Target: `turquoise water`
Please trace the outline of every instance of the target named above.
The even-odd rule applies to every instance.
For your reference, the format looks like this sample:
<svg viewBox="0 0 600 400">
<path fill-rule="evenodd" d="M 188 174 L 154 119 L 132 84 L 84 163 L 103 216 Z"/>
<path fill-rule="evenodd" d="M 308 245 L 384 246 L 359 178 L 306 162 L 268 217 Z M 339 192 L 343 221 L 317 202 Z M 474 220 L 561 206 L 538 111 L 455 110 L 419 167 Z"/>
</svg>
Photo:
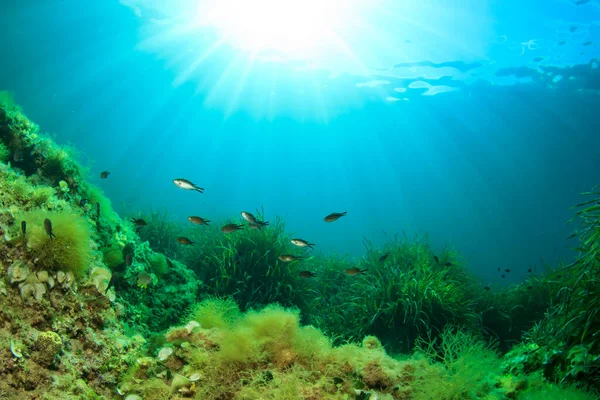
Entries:
<svg viewBox="0 0 600 400">
<path fill-rule="evenodd" d="M 497 267 L 512 269 L 506 281 L 522 280 L 528 268 L 570 259 L 569 227 L 563 226 L 580 194 L 600 182 L 599 88 L 600 2 L 532 1 L 397 2 L 384 0 L 371 3 L 335 25 L 346 46 L 318 51 L 317 58 L 301 59 L 283 49 L 244 50 L 222 38 L 213 26 L 196 26 L 192 11 L 203 1 L 65 1 L 4 2 L 0 16 L 0 89 L 11 90 L 28 115 L 62 143 L 71 142 L 91 165 L 92 181 L 102 186 L 122 215 L 164 206 L 181 221 L 193 213 L 216 221 L 263 207 L 267 220 L 279 215 L 286 220 L 287 230 L 316 244 L 319 252 L 363 255 L 363 237 L 380 244 L 397 234 L 428 233 L 435 248 L 452 243 L 475 272 L 490 282 L 499 281 Z M 203 196 L 178 190 L 171 179 L 187 178 L 207 189 Z M 324 225 L 321 218 L 334 211 L 348 211 L 348 216 L 333 224 Z M 100 181 L 99 172 L 111 170 L 110 179 Z"/>
</svg>

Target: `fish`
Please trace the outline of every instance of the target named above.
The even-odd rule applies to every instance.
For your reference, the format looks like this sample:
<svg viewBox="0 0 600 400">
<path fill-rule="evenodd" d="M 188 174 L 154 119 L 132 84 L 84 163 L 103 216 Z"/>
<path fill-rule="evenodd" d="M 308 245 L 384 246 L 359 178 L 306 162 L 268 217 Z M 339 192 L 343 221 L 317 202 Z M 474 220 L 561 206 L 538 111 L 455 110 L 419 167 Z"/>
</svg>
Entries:
<svg viewBox="0 0 600 400">
<path fill-rule="evenodd" d="M 100 218 L 100 213 L 101 209 L 99 201 L 98 203 L 97 201 L 96 206 L 97 217 Z"/>
<path fill-rule="evenodd" d="M 527 272 L 530 273 L 532 272 L 532 270 L 530 267 Z"/>
<path fill-rule="evenodd" d="M 439 259 L 435 254 L 433 257 L 435 262 L 438 263 L 439 263 Z"/>
<path fill-rule="evenodd" d="M 130 253 L 126 255 L 125 260 L 125 265 L 127 266 L 131 266 L 132 264 L 133 259 L 133 255 Z"/>
<path fill-rule="evenodd" d="M 309 271 L 301 271 L 300 273 L 299 271 L 299 276 L 303 278 L 310 278 L 318 276 L 316 274 L 316 273 Z"/>
<path fill-rule="evenodd" d="M 138 227 L 144 227 L 148 225 L 144 219 L 132 217 L 131 222 Z"/>
<path fill-rule="evenodd" d="M 443 265 L 446 266 L 451 266 L 454 265 L 450 262 L 447 262 Z"/>
<path fill-rule="evenodd" d="M 592 42 L 591 41 L 587 41 L 583 43 L 583 46 L 588 46 L 592 45 Z"/>
<path fill-rule="evenodd" d="M 26 221 L 22 221 L 21 224 L 21 229 L 23 237 L 27 236 L 26 235 Z"/>
<path fill-rule="evenodd" d="M 505 275 L 503 274 L 500 276 L 503 278 L 505 278 Z"/>
<path fill-rule="evenodd" d="M 87 203 L 87 199 L 86 198 L 82 198 L 79 203 L 80 207 L 84 207 Z"/>
<path fill-rule="evenodd" d="M 308 243 L 308 242 L 302 239 L 296 238 L 292 239 L 289 241 L 296 246 L 301 247 L 308 247 L 312 249 L 315 244 Z"/>
<path fill-rule="evenodd" d="M 352 267 L 354 268 L 345 269 L 344 271 L 347 275 L 352 276 L 363 274 L 367 273 L 367 269 L 361 269 L 357 267 Z"/>
<path fill-rule="evenodd" d="M 231 223 L 233 224 L 228 224 L 221 227 L 221 231 L 226 234 L 231 233 L 238 230 L 242 230 L 244 227 L 244 225 L 239 225 L 235 224 Z"/>
<path fill-rule="evenodd" d="M 499 266 L 498 268 L 498 272 L 501 272 L 501 268 Z"/>
<path fill-rule="evenodd" d="M 187 218 L 191 223 L 201 225 L 209 225 L 210 220 L 202 218 L 198 216 L 191 216 Z"/>
<path fill-rule="evenodd" d="M 388 252 L 386 253 L 379 258 L 379 262 L 381 263 L 385 262 L 385 261 L 388 257 L 390 253 Z"/>
<path fill-rule="evenodd" d="M 248 222 L 251 229 L 260 229 L 263 227 L 268 225 L 270 223 L 267 221 L 258 221 L 254 215 L 248 212 L 242 210 L 241 214 L 244 219 Z"/>
<path fill-rule="evenodd" d="M 50 237 L 51 241 L 55 236 L 52 229 L 52 224 L 50 220 L 51 219 L 46 218 L 44 221 L 44 225 L 45 231 Z"/>
<path fill-rule="evenodd" d="M 328 223 L 329 223 L 333 222 L 346 215 L 347 213 L 348 212 L 344 212 L 340 213 L 332 213 L 324 217 L 324 221 Z"/>
<path fill-rule="evenodd" d="M 13 154 L 13 161 L 16 162 L 20 162 L 22 159 L 23 154 L 21 150 L 20 149 L 16 149 Z"/>
<path fill-rule="evenodd" d="M 140 272 L 142 273 L 138 274 L 137 281 L 137 285 L 142 288 L 146 288 L 151 282 L 152 284 L 152 278 L 149 274 L 145 272 Z"/>
<path fill-rule="evenodd" d="M 200 187 L 196 185 L 190 181 L 182 178 L 178 178 L 173 180 L 174 184 L 183 189 L 188 190 L 192 190 L 197 191 L 202 194 L 205 189 Z"/>
<path fill-rule="evenodd" d="M 282 254 L 278 257 L 280 261 L 286 262 L 290 262 L 294 261 L 301 260 L 305 259 L 305 257 L 290 255 L 292 254 Z"/>
<path fill-rule="evenodd" d="M 485 289 L 484 290 L 488 291 L 491 289 L 489 288 L 491 287 L 487 286 L 483 288 Z"/>
<path fill-rule="evenodd" d="M 186 245 L 193 245 L 195 242 L 192 241 L 186 237 L 178 237 L 177 240 L 179 244 Z"/>
<path fill-rule="evenodd" d="M 509 269 L 505 269 L 506 274 L 507 273 L 511 272 L 511 270 Z"/>
<path fill-rule="evenodd" d="M 103 179 L 107 179 L 110 174 L 110 172 L 108 171 L 102 171 L 100 174 L 100 178 Z"/>
<path fill-rule="evenodd" d="M 562 46 L 566 44 L 566 41 L 559 41 L 557 44 L 560 46 Z"/>
</svg>

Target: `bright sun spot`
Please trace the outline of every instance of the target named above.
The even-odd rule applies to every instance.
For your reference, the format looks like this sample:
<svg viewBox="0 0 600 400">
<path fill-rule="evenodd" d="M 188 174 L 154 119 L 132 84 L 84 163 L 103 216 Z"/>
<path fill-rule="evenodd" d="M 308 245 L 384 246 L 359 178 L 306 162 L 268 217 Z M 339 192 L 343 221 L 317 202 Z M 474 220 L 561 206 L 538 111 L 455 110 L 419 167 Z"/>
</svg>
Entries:
<svg viewBox="0 0 600 400">
<path fill-rule="evenodd" d="M 332 46 L 339 46 L 340 39 L 339 34 L 343 23 L 348 23 L 353 1 L 333 0 L 214 0 L 200 2 L 197 9 L 196 20 L 199 25 L 213 27 L 222 40 L 244 51 L 257 52 L 268 50 L 280 52 L 291 58 L 304 58 L 314 56 Z"/>
</svg>

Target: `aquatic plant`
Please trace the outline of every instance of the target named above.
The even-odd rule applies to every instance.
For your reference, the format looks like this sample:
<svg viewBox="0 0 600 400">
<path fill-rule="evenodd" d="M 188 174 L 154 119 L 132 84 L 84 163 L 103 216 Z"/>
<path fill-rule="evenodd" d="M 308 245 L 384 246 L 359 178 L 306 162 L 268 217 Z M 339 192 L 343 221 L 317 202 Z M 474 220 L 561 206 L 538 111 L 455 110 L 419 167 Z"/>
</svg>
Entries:
<svg viewBox="0 0 600 400">
<path fill-rule="evenodd" d="M 304 309 L 307 300 L 313 293 L 312 286 L 297 274 L 303 269 L 300 263 L 286 263 L 279 260 L 279 255 L 293 252 L 288 237 L 284 230 L 284 221 L 278 218 L 268 226 L 257 229 L 246 228 L 242 231 L 224 235 L 219 229 L 219 223 L 213 223 L 211 226 L 190 230 L 190 238 L 197 244 L 184 248 L 181 260 L 197 273 L 206 286 L 206 294 L 219 297 L 231 296 L 239 304 L 241 309 L 258 308 L 271 303 L 277 303 L 287 306 L 294 306 Z M 259 220 L 263 219 L 261 213 L 256 213 Z"/>
<path fill-rule="evenodd" d="M 417 237 L 397 239 L 378 250 L 370 242 L 366 242 L 367 254 L 358 265 L 360 269 L 366 269 L 366 273 L 354 277 L 346 276 L 340 279 L 342 271 L 336 264 L 321 271 L 319 281 L 326 280 L 328 287 L 323 289 L 326 294 L 316 297 L 312 305 L 315 314 L 319 314 L 319 310 L 336 313 L 341 312 L 347 322 L 331 321 L 344 324 L 337 328 L 325 325 L 324 329 L 335 334 L 348 335 L 349 339 L 360 339 L 360 335 L 369 334 L 377 336 L 391 349 L 398 351 L 410 351 L 414 340 L 421 335 L 437 334 L 448 324 L 455 324 L 477 329 L 480 322 L 473 299 L 477 289 L 474 278 L 468 273 L 454 252 L 448 250 L 436 256 L 429 247 L 426 237 Z M 385 253 L 385 258 L 380 260 Z"/>
<path fill-rule="evenodd" d="M 388 357 L 376 340 L 367 342 L 364 346 L 350 345 L 334 349 L 327 338 L 312 326 L 300 327 L 298 311 L 275 306 L 270 306 L 260 311 L 251 311 L 231 321 L 225 325 L 206 329 L 197 326 L 191 329 L 185 326 L 174 328 L 166 334 L 167 341 L 173 343 L 174 352 L 167 360 L 146 362 L 132 368 L 120 385 L 122 392 L 143 395 L 146 399 L 164 398 L 167 391 L 174 397 L 182 395 L 199 399 L 238 398 L 273 399 L 290 398 L 331 399 L 355 398 L 356 394 L 354 387 L 362 387 L 358 392 L 390 394 L 411 380 L 412 371 L 411 362 L 400 362 Z M 156 395 L 146 390 L 146 385 L 150 380 L 154 389 Z M 167 376 L 174 376 L 170 382 Z"/>
<path fill-rule="evenodd" d="M 0 162 L 5 163 L 10 159 L 10 151 L 6 145 L 2 142 L 0 140 Z"/>
<path fill-rule="evenodd" d="M 208 298 L 194 305 L 187 316 L 187 320 L 198 322 L 199 326 L 205 329 L 220 328 L 226 327 L 232 324 L 235 320 L 241 316 L 239 307 L 235 301 L 231 299 Z"/>
<path fill-rule="evenodd" d="M 548 279 L 556 285 L 553 293 L 552 304 L 545 315 L 526 335 L 524 343 L 510 351 L 506 358 L 506 368 L 516 373 L 520 372 L 529 373 L 538 370 L 543 371 L 545 377 L 558 382 L 584 382 L 600 388 L 600 346 L 595 337 L 600 328 L 600 288 L 598 284 L 600 280 L 600 192 L 595 188 L 591 191 L 583 194 L 588 200 L 576 206 L 576 215 L 569 223 L 579 218 L 579 225 L 575 233 L 579 240 L 579 246 L 575 249 L 579 254 L 574 262 L 551 274 Z"/>
<path fill-rule="evenodd" d="M 149 212 L 140 214 L 139 218 L 144 219 L 148 224 L 137 231 L 141 241 L 147 241 L 152 249 L 157 252 L 164 254 L 170 258 L 179 259 L 182 250 L 177 242 L 177 237 L 181 235 L 182 227 L 181 223 L 177 222 L 174 217 L 169 214 L 166 209 L 159 210 L 150 210 Z"/>
<path fill-rule="evenodd" d="M 22 215 L 22 219 L 27 222 L 28 227 L 27 240 L 27 246 L 36 252 L 37 264 L 40 268 L 52 270 L 60 270 L 71 272 L 77 277 L 81 277 L 88 271 L 92 257 L 92 252 L 90 246 L 91 233 L 87 220 L 74 213 L 66 211 L 56 212 L 39 210 L 28 212 Z M 54 238 L 49 235 L 45 227 L 45 220 L 51 221 Z"/>
<path fill-rule="evenodd" d="M 416 353 L 423 355 L 433 365 L 439 362 L 443 367 L 443 373 L 439 380 L 428 379 L 427 384 L 419 385 L 415 390 L 415 399 L 437 398 L 436 399 L 479 398 L 478 394 L 489 392 L 498 382 L 498 378 L 501 374 L 501 364 L 492 344 L 486 343 L 479 337 L 475 336 L 472 332 L 457 328 L 445 327 L 438 337 L 432 338 L 419 337 L 415 342 Z"/>
<path fill-rule="evenodd" d="M 485 336 L 497 340 L 501 352 L 508 352 L 513 345 L 522 339 L 523 334 L 531 329 L 535 323 L 542 319 L 552 303 L 554 294 L 561 288 L 560 283 L 550 278 L 551 275 L 531 275 L 523 282 L 519 284 L 502 288 L 495 288 L 481 289 L 475 298 L 475 309 L 481 316 L 481 323 Z"/>
</svg>

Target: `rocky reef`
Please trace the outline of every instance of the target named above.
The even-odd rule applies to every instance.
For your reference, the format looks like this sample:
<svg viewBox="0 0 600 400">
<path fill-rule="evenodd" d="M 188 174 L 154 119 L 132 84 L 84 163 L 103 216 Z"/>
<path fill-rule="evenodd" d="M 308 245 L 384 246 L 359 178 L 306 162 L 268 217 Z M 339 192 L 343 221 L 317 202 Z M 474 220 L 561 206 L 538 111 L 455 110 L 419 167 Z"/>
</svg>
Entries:
<svg viewBox="0 0 600 400">
<path fill-rule="evenodd" d="M 503 357 L 485 335 L 476 333 L 485 329 L 485 313 L 491 310 L 511 310 L 511 301 L 523 303 L 523 292 L 531 299 L 531 287 L 513 290 L 498 300 L 482 288 L 459 265 L 456 254 L 446 251 L 434 259 L 424 242 L 392 244 L 384 257 L 374 248 L 361 266 L 375 271 L 376 286 L 360 279 L 338 290 L 340 259 L 306 261 L 306 269 L 322 265 L 319 274 L 323 287 L 299 277 L 295 266 L 280 268 L 275 251 L 287 252 L 281 221 L 224 243 L 218 230 L 205 230 L 204 248 L 181 251 L 168 238 L 156 239 L 170 231 L 168 225 L 150 221 L 145 231 L 140 220 L 121 219 L 100 189 L 86 181 L 87 171 L 76 162 L 75 149 L 59 145 L 32 123 L 6 93 L 0 93 L 0 399 L 310 399 L 546 399 L 593 399 L 598 397 L 573 386 L 561 385 L 539 365 L 526 369 L 517 367 L 524 357 L 543 345 L 531 338 Z M 550 279 L 538 279 L 539 297 L 537 312 L 542 314 L 549 306 Z M 390 355 L 385 349 L 411 348 L 405 355 Z M 585 356 L 580 370 L 591 375 L 590 362 Z M 402 338 L 404 345 L 395 347 L 394 335 Z M 396 267 L 379 268 L 386 259 Z M 571 383 L 581 383 L 581 375 L 573 375 Z M 413 285 L 415 275 L 427 285 Z M 243 263 L 251 264 L 252 276 L 248 274 Z M 378 301 L 365 302 L 365 295 Z M 431 295 L 425 303 L 424 290 Z"/>
</svg>

